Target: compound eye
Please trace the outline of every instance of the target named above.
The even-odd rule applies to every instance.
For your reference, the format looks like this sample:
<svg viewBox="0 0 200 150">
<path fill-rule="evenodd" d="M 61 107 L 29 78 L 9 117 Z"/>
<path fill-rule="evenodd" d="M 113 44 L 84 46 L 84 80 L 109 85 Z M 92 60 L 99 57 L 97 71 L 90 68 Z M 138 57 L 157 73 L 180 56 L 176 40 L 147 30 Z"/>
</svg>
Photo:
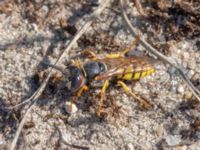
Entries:
<svg viewBox="0 0 200 150">
<path fill-rule="evenodd" d="M 77 90 L 85 84 L 85 80 L 80 69 L 78 67 L 74 66 L 70 66 L 69 68 L 70 72 L 70 76 L 69 79 L 71 83 L 69 89 L 73 92 L 77 91 Z"/>
</svg>

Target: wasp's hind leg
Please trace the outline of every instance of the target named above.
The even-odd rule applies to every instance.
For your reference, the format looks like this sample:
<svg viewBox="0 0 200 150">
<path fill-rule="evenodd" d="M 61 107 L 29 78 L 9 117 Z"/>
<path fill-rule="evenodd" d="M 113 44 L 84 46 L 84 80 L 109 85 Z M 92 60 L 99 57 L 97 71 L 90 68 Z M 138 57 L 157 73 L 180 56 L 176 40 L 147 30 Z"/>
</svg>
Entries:
<svg viewBox="0 0 200 150">
<path fill-rule="evenodd" d="M 120 85 L 125 91 L 125 92 L 129 94 L 136 99 L 139 103 L 140 105 L 141 103 L 141 106 L 147 109 L 152 107 L 152 104 L 146 100 L 143 99 L 139 97 L 133 92 L 131 90 L 124 82 L 120 81 L 117 82 L 119 86 Z"/>
<path fill-rule="evenodd" d="M 101 117 L 102 113 L 104 113 L 103 107 L 102 109 L 104 102 L 103 104 L 104 100 L 106 91 L 109 85 L 109 81 L 107 79 L 104 83 L 102 88 L 101 91 L 100 99 L 98 107 L 96 113 L 98 117 Z"/>
</svg>

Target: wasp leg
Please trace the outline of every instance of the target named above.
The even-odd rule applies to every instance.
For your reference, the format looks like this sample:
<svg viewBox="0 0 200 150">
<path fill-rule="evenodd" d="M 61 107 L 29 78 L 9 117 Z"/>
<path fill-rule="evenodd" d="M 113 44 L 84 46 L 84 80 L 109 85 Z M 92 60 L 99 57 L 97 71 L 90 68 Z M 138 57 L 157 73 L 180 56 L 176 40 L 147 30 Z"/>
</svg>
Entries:
<svg viewBox="0 0 200 150">
<path fill-rule="evenodd" d="M 75 103 L 82 94 L 83 92 L 88 90 L 89 89 L 85 84 L 84 86 L 80 88 L 76 94 L 77 95 L 70 100 L 72 101 L 66 102 L 66 111 L 71 114 L 71 113 L 75 113 L 77 110 L 76 104 Z"/>
<path fill-rule="evenodd" d="M 128 52 L 135 48 L 139 43 L 140 42 L 140 38 L 139 35 L 137 35 L 131 44 L 121 52 L 120 51 L 121 56 L 123 56 Z"/>
<path fill-rule="evenodd" d="M 82 68 L 82 64 L 80 59 L 79 58 L 75 60 L 71 60 L 72 64 L 78 67 L 78 68 Z"/>
<path fill-rule="evenodd" d="M 104 57 L 107 58 L 111 59 L 115 58 L 124 57 L 125 54 L 136 47 L 140 40 L 139 36 L 136 36 L 136 37 L 130 45 L 121 52 L 119 53 L 108 54 Z M 83 56 L 85 56 L 91 59 L 95 60 L 99 59 L 97 60 L 104 59 L 101 57 L 96 55 L 92 50 L 88 49 L 84 50 L 81 54 Z"/>
<path fill-rule="evenodd" d="M 115 58 L 124 57 L 125 54 L 136 47 L 138 44 L 140 40 L 139 36 L 136 36 L 136 37 L 130 45 L 121 52 L 117 53 L 110 54 L 106 55 L 106 58 L 111 58 L 111 59 Z"/>
<path fill-rule="evenodd" d="M 149 104 L 151 103 L 139 97 L 134 93 L 130 90 L 130 89 L 124 82 L 120 81 L 116 82 L 118 83 L 119 86 L 120 84 L 121 88 L 122 86 L 126 93 L 127 92 L 128 93 L 138 101 L 142 106 L 142 107 L 147 108 L 147 109 L 152 107 L 152 104 Z"/>
<path fill-rule="evenodd" d="M 84 91 L 88 91 L 89 90 L 88 86 L 85 85 L 79 89 L 76 94 L 75 98 L 72 99 L 72 103 L 75 103 L 82 94 Z"/>
<path fill-rule="evenodd" d="M 77 97 L 80 97 L 84 91 L 88 91 L 89 90 L 88 86 L 85 85 L 79 89 L 77 93 Z"/>
<path fill-rule="evenodd" d="M 81 51 L 81 56 L 84 56 L 89 58 L 95 60 L 99 59 L 97 55 L 93 52 L 91 52 L 93 51 L 89 49 L 85 49 L 85 51 L 84 49 L 82 53 Z"/>
<path fill-rule="evenodd" d="M 103 103 L 105 96 L 106 89 L 107 89 L 109 85 L 109 81 L 107 80 L 106 80 L 103 85 L 102 89 L 101 90 L 101 96 L 100 94 L 101 97 L 100 98 L 99 105 L 97 109 L 97 113 L 96 111 L 98 117 L 100 117 L 103 112 L 102 107 L 103 107 Z"/>
<path fill-rule="evenodd" d="M 81 56 L 84 56 L 93 60 L 100 60 L 106 58 L 116 58 L 121 57 L 121 54 L 116 53 L 110 54 L 108 54 L 104 57 L 98 56 L 93 52 L 91 51 L 93 50 L 88 49 L 84 50 L 81 54 Z"/>
</svg>

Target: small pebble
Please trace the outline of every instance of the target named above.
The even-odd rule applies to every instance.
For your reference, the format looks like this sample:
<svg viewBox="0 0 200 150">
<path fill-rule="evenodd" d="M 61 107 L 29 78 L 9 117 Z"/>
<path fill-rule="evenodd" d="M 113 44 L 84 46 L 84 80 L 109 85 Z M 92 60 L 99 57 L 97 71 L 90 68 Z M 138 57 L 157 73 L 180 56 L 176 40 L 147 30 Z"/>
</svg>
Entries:
<svg viewBox="0 0 200 150">
<path fill-rule="evenodd" d="M 167 135 L 169 136 L 165 137 L 165 139 L 168 145 L 170 146 L 174 146 L 178 145 L 181 141 L 181 136 L 179 135 Z"/>
<path fill-rule="evenodd" d="M 36 3 L 41 3 L 43 1 L 41 0 L 35 0 Z"/>
<path fill-rule="evenodd" d="M 189 100 L 192 98 L 193 94 L 191 91 L 185 91 L 184 94 L 184 99 Z"/>
<path fill-rule="evenodd" d="M 184 92 L 184 87 L 185 86 L 181 85 L 177 88 L 177 92 L 181 94 L 185 93 Z"/>
<path fill-rule="evenodd" d="M 191 150 L 199 150 L 200 144 L 200 142 L 196 142 L 198 143 L 195 143 L 189 146 L 188 149 Z"/>
<path fill-rule="evenodd" d="M 188 71 L 187 75 L 189 79 L 191 79 L 195 73 L 193 70 L 189 70 L 191 71 Z"/>
<path fill-rule="evenodd" d="M 41 9 L 42 9 L 43 13 L 46 14 L 48 13 L 49 9 L 45 4 Z"/>
<path fill-rule="evenodd" d="M 183 55 L 183 59 L 188 60 L 190 56 L 188 52 L 184 52 Z"/>
<path fill-rule="evenodd" d="M 164 129 L 163 125 L 158 126 L 155 130 L 155 132 L 158 138 L 161 138 L 164 134 Z"/>
<path fill-rule="evenodd" d="M 187 67 L 190 69 L 194 70 L 196 67 L 196 63 L 193 59 L 193 62 L 191 59 L 188 63 Z"/>
<path fill-rule="evenodd" d="M 174 149 L 177 150 L 187 150 L 187 146 L 183 145 L 184 146 L 178 146 Z"/>
<path fill-rule="evenodd" d="M 126 147 L 126 150 L 134 150 L 134 147 L 132 143 L 128 143 Z"/>
<path fill-rule="evenodd" d="M 65 105 L 66 103 L 66 109 L 67 113 L 71 114 L 76 112 L 78 109 L 76 105 L 74 103 L 70 102 L 66 102 Z"/>
<path fill-rule="evenodd" d="M 200 80 L 200 74 L 199 73 L 195 73 L 192 78 L 192 80 L 196 81 L 194 80 Z"/>
</svg>

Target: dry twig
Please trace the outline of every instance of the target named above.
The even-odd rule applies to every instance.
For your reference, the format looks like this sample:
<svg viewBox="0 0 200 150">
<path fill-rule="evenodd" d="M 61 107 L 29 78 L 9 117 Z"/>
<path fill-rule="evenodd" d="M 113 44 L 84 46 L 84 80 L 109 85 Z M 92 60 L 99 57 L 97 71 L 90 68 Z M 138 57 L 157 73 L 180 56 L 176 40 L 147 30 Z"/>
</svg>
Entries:
<svg viewBox="0 0 200 150">
<path fill-rule="evenodd" d="M 147 17 L 148 15 L 144 10 L 141 4 L 140 0 L 133 0 L 133 2 L 134 2 L 138 12 L 144 17 Z"/>
<path fill-rule="evenodd" d="M 178 64 L 178 65 L 167 57 L 162 54 L 148 43 L 141 35 L 140 42 L 141 40 L 141 45 L 147 49 L 145 50 L 147 50 L 153 54 L 159 58 L 157 59 L 159 59 L 164 62 L 167 63 L 172 66 L 177 70 L 188 87 L 192 92 L 196 98 L 200 101 L 200 91 L 196 88 L 194 86 L 189 79 L 185 74 L 180 64 Z M 135 28 L 132 25 L 127 15 L 125 10 L 127 9 L 125 8 L 127 5 L 127 0 L 120 0 L 120 4 L 123 17 L 125 21 L 129 27 L 131 32 L 134 36 L 138 35 L 139 31 Z"/>
<path fill-rule="evenodd" d="M 74 43 L 76 43 L 79 38 L 88 30 L 92 23 L 99 15 L 102 11 L 110 2 L 109 0 L 104 0 L 100 5 L 93 13 L 90 18 L 77 33 L 72 40 L 68 43 L 68 40 L 65 45 L 66 47 L 66 49 L 64 50 L 56 61 L 54 65 L 55 66 L 57 65 L 62 58 L 68 56 L 69 51 L 72 47 Z M 26 120 L 26 118 L 28 114 L 44 90 L 52 74 L 54 68 L 51 68 L 48 75 L 44 81 L 38 89 L 30 98 L 26 100 L 22 103 L 16 106 L 17 107 L 24 104 L 29 102 L 32 101 L 32 103 L 31 103 L 26 111 L 24 116 L 21 122 L 20 123 L 13 141 L 11 146 L 10 150 L 14 150 L 15 148 L 20 134 Z"/>
</svg>

